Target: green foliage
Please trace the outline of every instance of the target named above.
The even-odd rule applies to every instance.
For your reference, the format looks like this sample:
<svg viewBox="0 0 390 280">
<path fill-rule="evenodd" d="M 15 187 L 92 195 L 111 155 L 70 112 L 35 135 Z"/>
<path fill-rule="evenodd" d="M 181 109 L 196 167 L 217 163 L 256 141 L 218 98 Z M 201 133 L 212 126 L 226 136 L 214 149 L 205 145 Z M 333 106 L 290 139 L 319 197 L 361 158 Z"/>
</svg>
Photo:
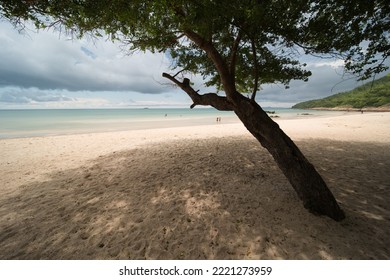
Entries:
<svg viewBox="0 0 390 280">
<path fill-rule="evenodd" d="M 369 82 L 350 91 L 336 94 L 322 99 L 316 100 L 312 100 L 296 104 L 292 107 L 298 109 L 323 108 L 346 107 L 358 108 L 371 107 L 378 107 L 390 104 L 390 73 L 384 77 L 374 81 L 375 82 Z"/>
<path fill-rule="evenodd" d="M 128 0 L 4 0 L 0 4 L 0 16 L 20 25 L 26 20 L 33 21 L 38 28 L 65 28 L 76 36 L 107 34 L 113 40 L 118 40 L 127 45 L 129 51 L 138 50 L 169 53 L 172 58 L 172 69 L 184 69 L 188 72 L 201 74 L 206 80 L 207 85 L 221 86 L 221 73 L 215 62 L 202 46 L 207 43 L 223 59 L 223 68 L 228 69 L 235 88 L 244 93 L 252 92 L 258 90 L 261 84 L 278 82 L 287 85 L 291 79 L 307 80 L 311 74 L 299 60 L 301 54 L 329 55 L 345 59 L 346 69 L 360 75 L 363 80 L 386 69 L 382 63 L 390 55 L 388 30 L 390 9 L 387 0 L 297 0 L 293 1 L 279 0 L 215 0 L 156 0 L 152 1 Z M 201 43 L 195 42 L 188 35 L 189 30 L 201 38 Z M 363 43 L 368 44 L 366 48 L 361 47 Z"/>
</svg>

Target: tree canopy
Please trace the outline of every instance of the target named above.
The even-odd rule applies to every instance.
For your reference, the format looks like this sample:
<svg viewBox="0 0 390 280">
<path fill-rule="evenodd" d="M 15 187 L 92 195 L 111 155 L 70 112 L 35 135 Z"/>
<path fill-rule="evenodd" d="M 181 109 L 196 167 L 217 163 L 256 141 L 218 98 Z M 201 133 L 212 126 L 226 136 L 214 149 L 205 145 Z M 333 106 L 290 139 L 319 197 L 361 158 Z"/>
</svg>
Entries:
<svg viewBox="0 0 390 280">
<path fill-rule="evenodd" d="M 342 0 L 242 0 L 238 1 L 224 0 L 215 1 L 209 0 L 186 1 L 182 0 L 163 0 L 151 1 L 131 0 L 2 0 L 0 15 L 18 25 L 25 20 L 33 21 L 38 28 L 54 28 L 66 30 L 77 36 L 88 34 L 94 36 L 108 36 L 125 44 L 129 50 L 149 50 L 153 52 L 165 52 L 172 57 L 172 68 L 202 75 L 208 85 L 214 85 L 226 91 L 221 75 L 228 75 L 232 81 L 232 87 L 238 92 L 255 94 L 259 89 L 261 84 L 278 82 L 287 85 L 291 79 L 307 80 L 311 74 L 299 60 L 304 53 L 345 59 L 345 69 L 365 79 L 385 70 L 384 61 L 390 54 L 389 42 L 390 10 L 387 1 Z"/>
<path fill-rule="evenodd" d="M 303 202 L 304 206 L 312 212 L 326 215 L 338 221 L 342 220 L 345 216 L 324 180 L 293 142 L 264 111 L 254 98 L 262 83 L 282 83 L 286 85 L 293 79 L 307 80 L 311 73 L 299 59 L 305 54 L 340 58 L 345 61 L 345 69 L 365 79 L 386 69 L 384 63 L 390 54 L 389 42 L 390 8 L 386 0 L 203 0 L 156 0 L 152 1 L 124 0 L 2 0 L 0 8 L 0 16 L 8 19 L 21 26 L 25 20 L 33 21 L 38 28 L 63 28 L 77 36 L 88 34 L 94 36 L 108 36 L 113 40 L 120 40 L 130 50 L 149 50 L 153 52 L 165 52 L 172 57 L 172 68 L 177 70 L 177 74 L 162 73 L 187 93 L 193 101 L 191 108 L 197 105 L 210 105 L 219 110 L 233 110 L 248 130 L 271 154 Z M 223 90 L 225 97 L 212 93 L 200 94 L 192 88 L 190 80 L 183 74 L 187 72 L 203 75 L 207 85 L 213 85 Z M 182 79 L 176 78 L 179 72 L 183 73 Z M 250 99 L 242 94 L 252 94 Z"/>
</svg>

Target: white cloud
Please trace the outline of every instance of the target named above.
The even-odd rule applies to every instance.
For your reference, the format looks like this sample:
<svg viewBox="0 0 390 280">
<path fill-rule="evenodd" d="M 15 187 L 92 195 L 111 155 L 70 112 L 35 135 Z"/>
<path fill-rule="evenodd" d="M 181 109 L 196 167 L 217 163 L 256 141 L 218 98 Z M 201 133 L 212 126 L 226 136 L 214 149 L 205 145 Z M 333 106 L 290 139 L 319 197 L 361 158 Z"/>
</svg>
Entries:
<svg viewBox="0 0 390 280">
<path fill-rule="evenodd" d="M 344 65 L 344 61 L 340 59 L 338 59 L 334 60 L 319 61 L 311 63 L 308 64 L 314 67 L 318 67 L 329 66 L 334 69 L 338 69 L 343 67 Z"/>
<path fill-rule="evenodd" d="M 58 34 L 42 31 L 35 33 L 31 32 L 26 36 L 20 34 L 9 25 L 3 22 L 1 26 L 2 33 L 0 37 L 0 43 L 2 47 L 0 53 L 0 86 L 36 87 L 42 89 L 57 89 L 103 91 L 134 91 L 146 93 L 162 93 L 161 85 L 154 80 L 161 80 L 161 74 L 166 68 L 166 62 L 163 54 L 140 53 L 133 56 L 126 56 L 120 53 L 119 46 L 107 41 L 92 42 L 87 40 L 72 41 L 65 38 L 59 38 Z"/>
<path fill-rule="evenodd" d="M 187 107 L 192 104 L 190 99 L 185 93 L 178 90 L 168 92 L 164 94 L 146 94 L 134 92 L 93 91 L 79 91 L 57 90 L 44 90 L 36 88 L 4 87 L 0 89 L 0 109 L 5 108 L 20 108 L 20 109 L 32 107 L 33 108 L 107 108 L 140 107 Z"/>
<path fill-rule="evenodd" d="M 5 103 L 19 103 L 26 104 L 40 102 L 62 102 L 75 101 L 76 99 L 67 96 L 59 92 L 47 91 L 42 91 L 36 88 L 31 88 L 25 89 L 14 87 L 3 88 L 3 92 L 0 95 L 0 102 Z"/>
</svg>

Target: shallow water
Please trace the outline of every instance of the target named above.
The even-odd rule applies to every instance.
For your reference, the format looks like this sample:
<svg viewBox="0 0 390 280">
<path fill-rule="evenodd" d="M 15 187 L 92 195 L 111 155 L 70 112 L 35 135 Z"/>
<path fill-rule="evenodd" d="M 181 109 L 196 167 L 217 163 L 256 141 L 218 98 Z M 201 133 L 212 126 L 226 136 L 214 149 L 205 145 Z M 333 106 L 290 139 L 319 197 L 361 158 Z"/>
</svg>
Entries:
<svg viewBox="0 0 390 280">
<path fill-rule="evenodd" d="M 0 110 L 0 138 L 14 138 L 40 136 L 86 133 L 112 131 L 131 130 L 160 128 L 203 125 L 211 125 L 216 123 L 217 117 L 221 117 L 222 123 L 234 123 L 239 121 L 233 112 L 224 112 L 218 111 L 212 108 L 197 108 L 193 109 L 183 108 L 156 109 L 56 109 Z M 340 112 L 321 111 L 299 110 L 283 108 L 265 108 L 267 111 L 275 113 L 269 115 L 282 119 L 317 117 L 335 115 L 340 115 Z"/>
</svg>

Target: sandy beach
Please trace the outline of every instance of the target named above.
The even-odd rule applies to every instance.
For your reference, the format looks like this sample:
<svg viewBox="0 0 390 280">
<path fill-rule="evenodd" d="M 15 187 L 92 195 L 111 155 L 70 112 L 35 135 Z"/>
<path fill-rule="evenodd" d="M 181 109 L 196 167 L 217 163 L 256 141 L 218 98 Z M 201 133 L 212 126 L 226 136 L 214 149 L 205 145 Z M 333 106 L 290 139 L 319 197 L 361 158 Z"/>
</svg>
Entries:
<svg viewBox="0 0 390 280">
<path fill-rule="evenodd" d="M 339 116 L 277 120 L 280 126 L 298 145 L 324 178 L 348 217 L 343 222 L 336 222 L 326 217 L 312 215 L 305 210 L 291 187 L 270 156 L 240 123 L 221 124 L 141 130 L 0 140 L 0 259 L 390 259 L 390 112 L 354 113 Z"/>
</svg>

